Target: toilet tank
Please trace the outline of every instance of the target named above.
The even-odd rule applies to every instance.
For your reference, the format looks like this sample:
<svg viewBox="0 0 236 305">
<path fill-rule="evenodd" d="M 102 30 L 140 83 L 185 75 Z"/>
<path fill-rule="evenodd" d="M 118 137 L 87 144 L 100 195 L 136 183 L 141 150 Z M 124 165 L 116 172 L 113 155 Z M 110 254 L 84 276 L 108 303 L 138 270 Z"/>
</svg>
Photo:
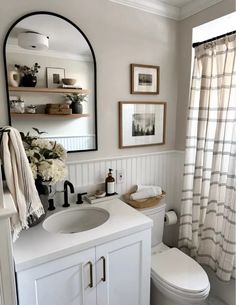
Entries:
<svg viewBox="0 0 236 305">
<path fill-rule="evenodd" d="M 152 235 L 152 247 L 153 247 L 161 243 L 162 242 L 164 226 L 165 209 L 166 205 L 165 203 L 161 203 L 153 207 L 139 210 L 141 212 L 152 219 L 153 220 Z"/>
</svg>

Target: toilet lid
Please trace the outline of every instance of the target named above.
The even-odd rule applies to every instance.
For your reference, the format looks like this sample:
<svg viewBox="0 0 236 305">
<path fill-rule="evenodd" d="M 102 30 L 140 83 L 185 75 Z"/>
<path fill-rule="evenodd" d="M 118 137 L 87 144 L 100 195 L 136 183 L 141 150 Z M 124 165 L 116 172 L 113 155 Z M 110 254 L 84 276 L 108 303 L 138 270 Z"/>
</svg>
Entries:
<svg viewBox="0 0 236 305">
<path fill-rule="evenodd" d="M 203 291 L 209 287 L 209 282 L 208 277 L 206 273 L 200 265 L 194 260 L 176 248 L 173 248 L 168 250 L 161 253 L 157 253 L 152 256 L 152 271 L 157 278 L 169 285 L 179 290 L 196 293 Z"/>
</svg>

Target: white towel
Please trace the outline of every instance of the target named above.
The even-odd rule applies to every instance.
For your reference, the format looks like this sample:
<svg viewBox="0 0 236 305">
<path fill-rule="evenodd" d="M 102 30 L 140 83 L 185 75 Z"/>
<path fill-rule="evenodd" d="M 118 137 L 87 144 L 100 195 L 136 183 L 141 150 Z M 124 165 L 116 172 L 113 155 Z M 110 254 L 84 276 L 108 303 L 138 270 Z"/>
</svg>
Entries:
<svg viewBox="0 0 236 305">
<path fill-rule="evenodd" d="M 155 196 L 161 195 L 162 193 L 162 188 L 160 186 L 150 185 L 137 185 L 136 193 L 137 192 L 139 192 L 146 189 L 152 188 L 156 195 Z"/>
<path fill-rule="evenodd" d="M 11 218 L 11 222 L 13 233 L 13 242 L 19 237 L 19 233 L 24 229 L 28 229 L 27 218 L 30 215 L 38 217 L 45 213 L 42 205 L 37 191 L 35 186 L 35 182 L 33 176 L 25 151 L 19 132 L 15 129 L 11 127 L 4 127 L 10 132 L 3 132 L 1 146 L 1 153 L 6 180 L 6 182 L 12 196 L 18 213 Z"/>
<path fill-rule="evenodd" d="M 137 200 L 144 199 L 152 197 L 156 197 L 157 195 L 157 194 L 154 188 L 146 188 L 138 192 L 131 194 L 130 197 L 132 200 Z"/>
</svg>

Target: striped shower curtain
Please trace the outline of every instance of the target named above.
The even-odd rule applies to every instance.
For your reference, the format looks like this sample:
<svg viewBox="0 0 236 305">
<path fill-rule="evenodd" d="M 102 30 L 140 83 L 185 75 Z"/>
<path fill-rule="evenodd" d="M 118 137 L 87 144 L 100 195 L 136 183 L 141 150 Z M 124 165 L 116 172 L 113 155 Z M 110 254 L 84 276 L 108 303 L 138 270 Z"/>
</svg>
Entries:
<svg viewBox="0 0 236 305">
<path fill-rule="evenodd" d="M 235 250 L 236 246 L 235 236 L 236 230 L 236 109 L 236 35 L 232 35 L 207 44 L 199 45 L 195 50 L 195 56 L 188 116 L 184 172 L 184 180 L 180 219 L 179 244 L 180 249 L 187 252 L 200 263 L 209 265 L 221 280 L 229 281 L 231 277 L 235 278 L 236 270 Z"/>
</svg>

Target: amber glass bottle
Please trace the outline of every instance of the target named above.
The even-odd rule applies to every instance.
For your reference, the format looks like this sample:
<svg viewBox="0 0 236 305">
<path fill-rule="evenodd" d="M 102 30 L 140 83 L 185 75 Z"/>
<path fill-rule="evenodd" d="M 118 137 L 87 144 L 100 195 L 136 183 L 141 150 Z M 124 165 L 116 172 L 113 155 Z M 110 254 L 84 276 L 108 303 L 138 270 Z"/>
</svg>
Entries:
<svg viewBox="0 0 236 305">
<path fill-rule="evenodd" d="M 112 169 L 109 169 L 108 177 L 106 178 L 105 182 L 105 186 L 106 196 L 110 196 L 115 194 L 115 180 L 112 176 Z"/>
</svg>

